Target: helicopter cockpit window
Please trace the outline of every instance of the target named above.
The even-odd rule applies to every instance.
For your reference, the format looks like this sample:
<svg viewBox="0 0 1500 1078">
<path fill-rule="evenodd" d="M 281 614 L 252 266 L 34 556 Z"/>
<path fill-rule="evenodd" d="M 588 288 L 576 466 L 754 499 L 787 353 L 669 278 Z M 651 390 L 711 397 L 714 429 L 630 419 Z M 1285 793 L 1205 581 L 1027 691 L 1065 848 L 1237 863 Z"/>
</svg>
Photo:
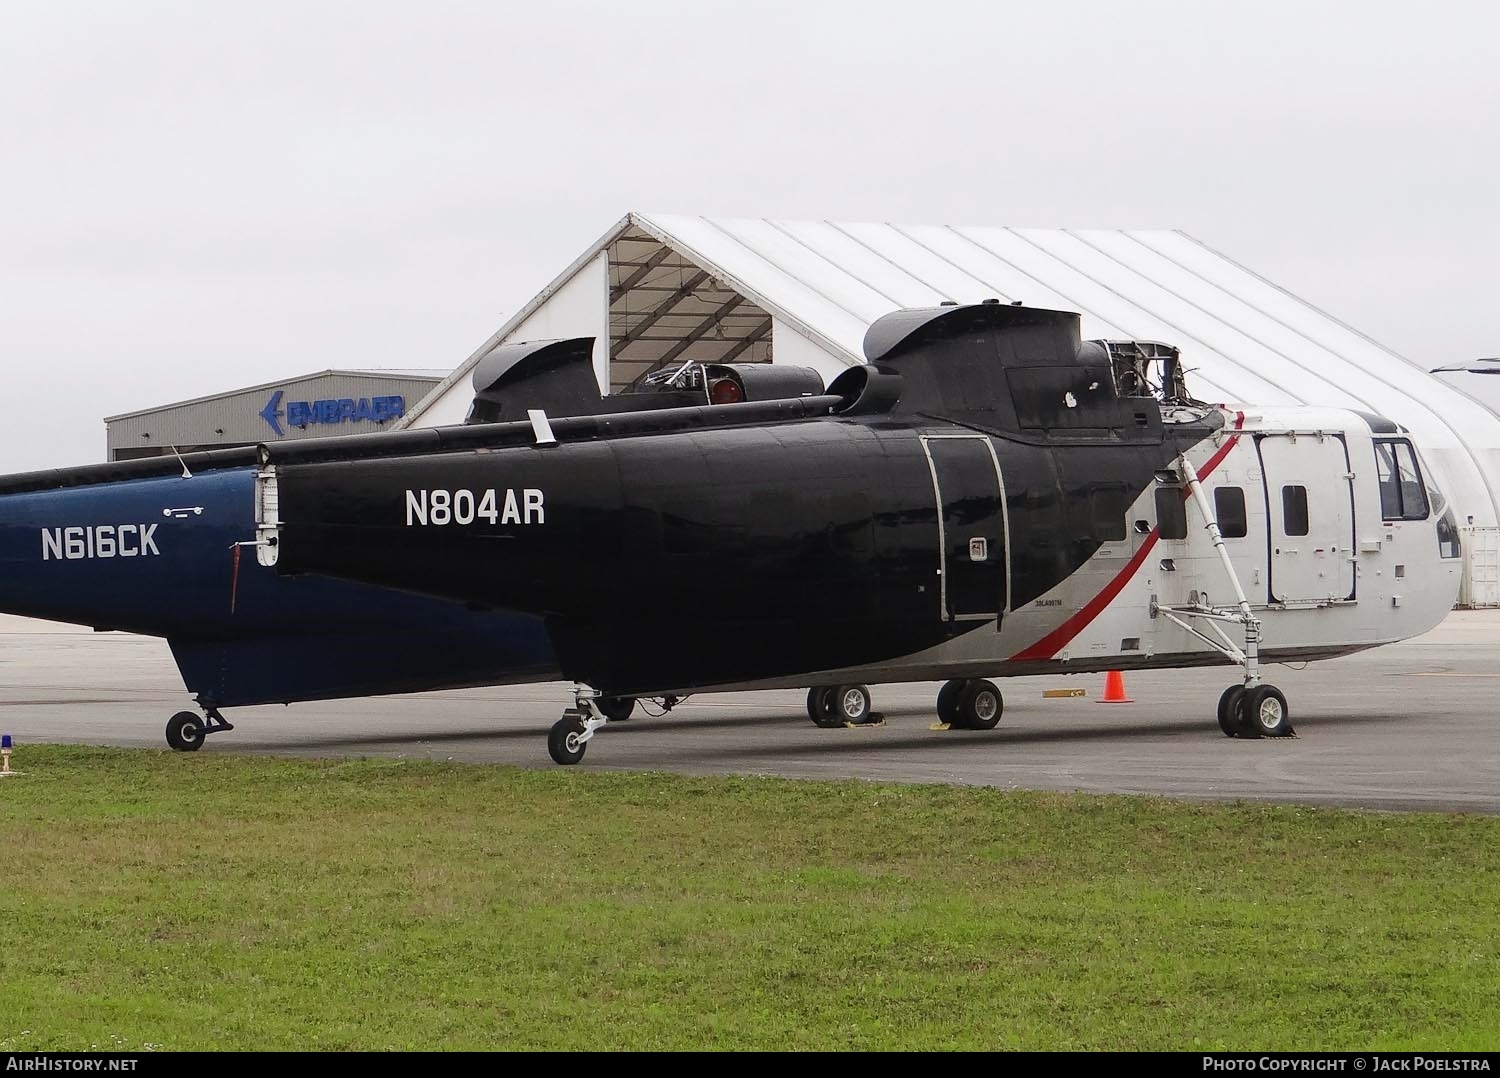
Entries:
<svg viewBox="0 0 1500 1078">
<path fill-rule="evenodd" d="M 1431 514 L 1437 519 L 1436 528 L 1440 559 L 1457 559 L 1463 556 L 1462 543 L 1454 511 L 1442 492 L 1432 480 L 1432 471 L 1419 455 L 1418 460 L 1423 476 Z"/>
<path fill-rule="evenodd" d="M 1423 520 L 1429 516 L 1429 502 L 1411 442 L 1404 440 L 1381 440 L 1374 443 L 1383 520 Z"/>
</svg>

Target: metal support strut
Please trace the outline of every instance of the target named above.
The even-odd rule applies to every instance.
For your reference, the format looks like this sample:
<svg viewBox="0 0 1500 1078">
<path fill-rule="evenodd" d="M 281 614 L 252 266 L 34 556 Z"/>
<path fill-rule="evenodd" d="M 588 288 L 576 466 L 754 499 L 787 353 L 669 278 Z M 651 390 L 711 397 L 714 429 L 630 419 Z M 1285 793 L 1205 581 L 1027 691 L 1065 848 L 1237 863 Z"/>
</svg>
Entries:
<svg viewBox="0 0 1500 1078">
<path fill-rule="evenodd" d="M 1254 613 L 1225 546 L 1218 522 L 1195 469 L 1184 452 L 1178 459 L 1181 472 L 1196 503 L 1206 521 L 1206 526 L 1236 598 L 1236 609 L 1216 608 L 1200 600 L 1189 606 L 1161 606 L 1152 600 L 1152 615 L 1160 614 L 1244 668 L 1244 685 L 1247 690 L 1260 685 L 1259 656 L 1261 622 Z M 1237 647 L 1219 626 L 1220 622 L 1236 623 L 1244 628 L 1244 648 Z M 1203 619 L 1213 633 L 1213 637 L 1186 622 L 1185 618 Z"/>
<path fill-rule="evenodd" d="M 216 706 L 205 706 L 203 710 L 207 721 L 204 730 L 204 734 L 232 731 L 235 727 L 224 718 Z"/>
<path fill-rule="evenodd" d="M 582 721 L 582 729 L 575 742 L 581 746 L 592 739 L 598 729 L 607 724 L 608 720 L 599 709 L 596 703 L 600 695 L 597 691 L 578 682 L 574 687 L 574 707 L 568 710 L 575 712 Z"/>
</svg>

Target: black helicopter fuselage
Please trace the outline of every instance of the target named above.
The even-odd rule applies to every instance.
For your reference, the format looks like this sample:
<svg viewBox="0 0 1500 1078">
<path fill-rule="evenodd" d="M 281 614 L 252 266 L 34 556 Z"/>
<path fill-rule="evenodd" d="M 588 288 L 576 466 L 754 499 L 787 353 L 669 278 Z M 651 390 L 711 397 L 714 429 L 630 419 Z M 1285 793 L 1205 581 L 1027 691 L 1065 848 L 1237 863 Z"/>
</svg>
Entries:
<svg viewBox="0 0 1500 1078">
<path fill-rule="evenodd" d="M 1025 607 L 1077 572 L 1106 541 L 1122 538 L 1128 509 L 1178 455 L 1220 429 L 1221 415 L 1207 410 L 1199 421 L 1165 426 L 1156 399 L 1118 397 L 1104 354 L 1078 340 L 1076 315 L 978 306 L 894 325 L 892 340 L 873 344 L 882 364 L 867 370 L 869 397 L 884 378 L 900 384 L 899 395 L 862 413 L 858 392 L 815 415 L 733 425 L 735 406 L 718 409 L 714 429 L 644 428 L 541 444 L 525 437 L 455 452 L 393 454 L 371 439 L 345 459 L 270 461 L 277 487 L 279 570 L 330 575 L 544 616 L 563 676 L 615 694 L 641 694 L 748 683 L 794 683 L 812 673 L 874 667 L 972 633 L 997 634 L 1009 610 Z"/>
<path fill-rule="evenodd" d="M 1031 603 L 1079 569 L 1122 522 L 1127 508 L 1179 452 L 1210 433 L 1200 426 L 1147 445 L 1028 445 L 937 422 L 824 418 L 779 425 L 372 461 L 287 466 L 279 472 L 282 566 L 543 615 L 564 676 L 621 695 L 747 682 L 867 665 L 935 646 L 961 633 L 997 630 L 1006 610 Z"/>
</svg>

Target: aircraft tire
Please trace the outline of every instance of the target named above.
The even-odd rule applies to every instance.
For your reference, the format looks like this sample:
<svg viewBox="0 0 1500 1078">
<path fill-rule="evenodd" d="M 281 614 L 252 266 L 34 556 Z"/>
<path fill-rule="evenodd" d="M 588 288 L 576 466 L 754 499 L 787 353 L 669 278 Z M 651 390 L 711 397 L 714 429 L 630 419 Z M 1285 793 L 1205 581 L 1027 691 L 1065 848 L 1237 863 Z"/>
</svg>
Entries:
<svg viewBox="0 0 1500 1078">
<path fill-rule="evenodd" d="M 555 763 L 566 766 L 578 764 L 584 758 L 586 743 L 578 743 L 575 738 L 584 731 L 584 725 L 581 719 L 572 715 L 564 717 L 552 726 L 548 736 L 548 751 Z"/>
<path fill-rule="evenodd" d="M 998 724 L 1003 713 L 1003 697 L 996 685 L 987 680 L 973 680 L 966 682 L 958 697 L 956 706 L 961 728 L 973 730 L 991 730 Z"/>
<path fill-rule="evenodd" d="M 807 700 L 807 711 L 814 724 L 820 728 L 838 728 L 844 724 L 833 713 L 834 688 L 829 686 L 814 686 L 809 690 Z"/>
<path fill-rule="evenodd" d="M 202 718 L 195 713 L 185 711 L 174 714 L 167 723 L 165 734 L 168 745 L 175 751 L 190 752 L 198 750 L 202 745 L 206 736 L 205 724 Z"/>
<path fill-rule="evenodd" d="M 1217 718 L 1219 726 L 1226 737 L 1234 738 L 1240 733 L 1242 712 L 1240 706 L 1244 692 L 1244 685 L 1232 685 L 1224 691 L 1220 698 L 1217 709 Z"/>
<path fill-rule="evenodd" d="M 598 697 L 593 703 L 609 722 L 622 722 L 628 720 L 632 715 L 636 706 L 636 699 L 623 697 Z"/>
<path fill-rule="evenodd" d="M 834 688 L 827 711 L 829 717 L 836 720 L 834 725 L 861 725 L 870 721 L 872 712 L 870 694 L 868 688 L 862 685 L 845 685 Z"/>
<path fill-rule="evenodd" d="M 948 680 L 939 691 L 936 704 L 937 713 L 940 721 L 947 724 L 952 728 L 961 728 L 957 705 L 958 699 L 967 682 L 962 679 Z"/>
<path fill-rule="evenodd" d="M 1287 736 L 1291 734 L 1290 713 L 1285 697 L 1275 686 L 1261 685 L 1247 691 L 1242 702 L 1242 730 L 1246 736 L 1254 738 Z"/>
</svg>

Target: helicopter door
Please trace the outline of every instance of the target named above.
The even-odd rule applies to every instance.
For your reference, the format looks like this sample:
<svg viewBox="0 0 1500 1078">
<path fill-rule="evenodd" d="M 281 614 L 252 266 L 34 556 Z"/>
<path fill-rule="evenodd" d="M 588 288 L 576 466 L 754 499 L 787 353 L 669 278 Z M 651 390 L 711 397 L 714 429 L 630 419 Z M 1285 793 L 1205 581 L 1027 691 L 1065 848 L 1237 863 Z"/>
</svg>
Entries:
<svg viewBox="0 0 1500 1078">
<path fill-rule="evenodd" d="M 922 441 L 933 479 L 938 511 L 938 526 L 941 617 L 949 621 L 998 619 L 1007 606 L 1009 562 L 1003 483 L 996 455 L 988 438 L 979 435 L 923 436 Z"/>
<path fill-rule="evenodd" d="M 1269 529 L 1269 598 L 1270 602 L 1299 604 L 1353 600 L 1355 592 L 1355 556 L 1353 478 L 1345 442 L 1340 435 L 1307 433 L 1260 436 L 1258 443 L 1266 494 Z"/>
</svg>

